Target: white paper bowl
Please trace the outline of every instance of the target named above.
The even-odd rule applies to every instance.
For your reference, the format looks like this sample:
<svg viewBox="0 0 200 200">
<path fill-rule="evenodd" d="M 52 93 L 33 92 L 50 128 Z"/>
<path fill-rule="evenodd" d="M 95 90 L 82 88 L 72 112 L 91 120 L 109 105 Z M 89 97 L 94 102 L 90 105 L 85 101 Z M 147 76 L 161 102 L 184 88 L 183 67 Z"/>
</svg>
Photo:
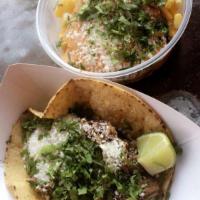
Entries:
<svg viewBox="0 0 200 200">
<path fill-rule="evenodd" d="M 56 5 L 57 0 L 39 0 L 36 16 L 36 25 L 38 36 L 42 46 L 51 59 L 60 66 L 67 70 L 76 74 L 93 78 L 102 78 L 109 79 L 115 81 L 129 81 L 127 80 L 135 81 L 145 77 L 161 66 L 167 58 L 167 56 L 172 49 L 179 40 L 184 32 L 187 25 L 189 21 L 192 9 L 192 0 L 183 0 L 184 2 L 183 13 L 184 17 L 180 27 L 177 32 L 171 40 L 163 49 L 150 59 L 140 64 L 125 70 L 113 72 L 100 73 L 81 70 L 70 65 L 63 61 L 59 54 L 56 47 L 56 43 L 58 40 L 58 34 L 60 29 L 59 20 L 55 17 L 54 13 L 54 9 Z"/>
<path fill-rule="evenodd" d="M 6 188 L 3 175 L 4 169 L 3 162 L 5 154 L 6 142 L 8 139 L 13 125 L 22 113 L 30 106 L 40 109 L 46 105 L 49 99 L 64 82 L 70 80 L 73 76 L 68 73 L 65 69 L 43 66 L 20 64 L 9 67 L 7 72 L 0 87 L 0 163 L 0 200 L 11 200 L 12 198 Z M 142 93 L 135 91 L 135 92 L 156 110 L 164 120 L 172 131 L 178 144 L 183 148 L 183 154 L 178 159 L 174 179 L 170 193 L 171 193 L 170 200 L 200 200 L 200 158 L 199 154 L 200 150 L 200 128 L 188 119 L 176 111 L 164 104 Z M 133 90 L 120 85 L 119 86 L 131 91 Z"/>
</svg>

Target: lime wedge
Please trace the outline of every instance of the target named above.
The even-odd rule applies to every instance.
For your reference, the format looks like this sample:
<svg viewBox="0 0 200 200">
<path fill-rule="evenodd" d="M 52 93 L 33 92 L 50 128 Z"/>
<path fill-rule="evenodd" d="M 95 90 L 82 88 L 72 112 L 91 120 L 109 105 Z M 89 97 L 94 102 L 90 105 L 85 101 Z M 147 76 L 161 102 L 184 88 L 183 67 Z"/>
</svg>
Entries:
<svg viewBox="0 0 200 200">
<path fill-rule="evenodd" d="M 164 133 L 150 133 L 152 134 L 147 134 L 137 138 L 138 157 L 137 159 L 138 163 L 140 163 L 149 174 L 154 175 L 155 175 L 168 169 L 174 166 L 176 161 L 176 152 L 169 139 Z"/>
</svg>

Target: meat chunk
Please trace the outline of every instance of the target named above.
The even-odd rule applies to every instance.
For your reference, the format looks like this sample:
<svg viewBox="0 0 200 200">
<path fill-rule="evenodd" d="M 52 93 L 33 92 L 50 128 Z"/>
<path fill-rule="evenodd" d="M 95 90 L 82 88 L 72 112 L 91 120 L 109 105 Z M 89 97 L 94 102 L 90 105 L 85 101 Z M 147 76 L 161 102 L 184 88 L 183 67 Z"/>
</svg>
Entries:
<svg viewBox="0 0 200 200">
<path fill-rule="evenodd" d="M 85 118 L 81 119 L 81 127 L 87 135 L 87 137 L 96 142 L 99 144 L 106 143 L 104 142 L 110 141 L 117 137 L 117 133 L 115 129 L 110 123 L 103 121 L 86 121 L 88 120 L 84 119 Z"/>
<path fill-rule="evenodd" d="M 155 199 L 153 198 L 159 199 L 159 198 L 161 195 L 161 190 L 158 182 L 155 180 L 151 178 L 145 178 L 142 182 L 144 183 L 141 183 L 141 188 L 142 186 L 143 191 L 140 195 L 140 200 L 148 200 Z"/>
<path fill-rule="evenodd" d="M 156 19 L 162 17 L 162 15 L 161 10 L 154 6 L 148 6 L 150 5 L 146 6 L 145 5 L 144 9 L 148 14 L 149 12 L 149 14 L 151 17 Z"/>
<path fill-rule="evenodd" d="M 88 121 L 83 118 L 82 120 L 81 118 L 81 126 L 85 133 L 86 133 L 87 137 L 96 142 L 97 142 L 102 150 L 104 160 L 109 168 L 115 171 L 121 167 L 124 163 L 126 161 L 127 155 L 127 143 L 122 140 L 118 138 L 117 133 L 115 129 L 109 122 L 101 121 Z"/>
</svg>

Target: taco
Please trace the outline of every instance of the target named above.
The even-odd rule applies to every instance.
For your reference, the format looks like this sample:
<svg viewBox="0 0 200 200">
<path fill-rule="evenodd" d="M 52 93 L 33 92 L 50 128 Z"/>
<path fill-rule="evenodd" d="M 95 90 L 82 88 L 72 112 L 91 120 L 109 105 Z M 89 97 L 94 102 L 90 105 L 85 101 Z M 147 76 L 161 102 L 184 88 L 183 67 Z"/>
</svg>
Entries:
<svg viewBox="0 0 200 200">
<path fill-rule="evenodd" d="M 174 142 L 172 134 L 160 117 L 151 107 L 136 95 L 119 87 L 104 81 L 89 79 L 74 79 L 63 85 L 51 99 L 43 112 L 30 109 L 23 114 L 14 127 L 7 148 L 5 162 L 5 178 L 7 186 L 16 199 L 25 200 L 41 200 L 45 199 L 58 200 L 74 200 L 83 199 L 108 200 L 140 200 L 167 199 L 170 186 L 174 172 L 175 158 L 175 152 L 173 162 L 166 164 L 165 158 L 169 153 L 174 151 L 173 146 Z M 153 166 L 149 161 L 155 157 L 153 152 L 150 159 L 137 159 L 146 152 L 140 146 L 148 146 L 150 142 L 144 144 L 144 137 L 164 136 L 167 143 L 167 151 L 164 151 L 162 145 L 159 149 L 162 158 L 159 165 Z M 158 141 L 154 139 L 154 144 Z M 155 147 L 150 145 L 152 149 Z"/>
</svg>

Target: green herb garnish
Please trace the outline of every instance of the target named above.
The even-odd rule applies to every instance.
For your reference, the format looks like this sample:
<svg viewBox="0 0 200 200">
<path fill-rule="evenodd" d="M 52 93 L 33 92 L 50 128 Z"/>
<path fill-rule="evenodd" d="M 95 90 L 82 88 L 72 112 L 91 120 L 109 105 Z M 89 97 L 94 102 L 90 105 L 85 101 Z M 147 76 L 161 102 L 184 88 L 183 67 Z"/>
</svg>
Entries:
<svg viewBox="0 0 200 200">
<path fill-rule="evenodd" d="M 46 131 L 50 130 L 53 122 L 53 120 L 49 119 L 40 119 L 30 114 L 26 114 L 28 115 L 25 115 L 22 121 L 21 128 L 22 126 L 23 134 L 23 140 L 26 141 L 28 141 L 27 140 L 36 128 L 41 128 L 43 131 L 41 135 L 40 134 L 39 139 L 41 139 L 47 135 L 49 133 Z"/>
<path fill-rule="evenodd" d="M 127 173 L 120 169 L 114 172 L 106 166 L 106 164 L 103 159 L 102 151 L 98 144 L 86 137 L 85 133 L 81 130 L 79 122 L 77 119 L 61 118 L 55 121 L 53 125 L 60 133 L 58 134 L 64 134 L 65 131 L 69 134 L 67 140 L 57 145 L 50 144 L 43 147 L 35 158 L 31 158 L 26 148 L 21 155 L 25 158 L 26 167 L 28 174 L 32 177 L 38 172 L 36 166 L 37 162 L 45 162 L 49 164 L 48 173 L 51 185 L 48 189 L 48 195 L 51 200 L 79 200 L 77 199 L 85 200 L 114 199 L 114 192 L 117 191 L 123 198 L 131 200 L 137 200 L 141 191 L 139 184 L 141 178 L 138 172 L 134 171 L 130 173 Z M 35 130 L 37 127 L 46 124 L 49 129 L 51 122 L 38 118 L 32 117 L 27 122 L 27 118 L 22 124 L 24 130 L 30 137 L 31 131 Z M 43 183 L 37 180 L 33 183 L 35 188 L 36 186 L 44 187 L 47 182 Z"/>
<path fill-rule="evenodd" d="M 160 49 L 163 46 L 167 39 L 168 33 L 168 26 L 165 18 L 161 15 L 160 7 L 165 4 L 165 0 L 132 0 L 128 1 L 120 0 L 112 1 L 114 0 L 88 0 L 81 8 L 77 16 L 79 20 L 92 22 L 93 26 L 89 29 L 88 34 L 90 33 L 93 28 L 102 38 L 105 42 L 105 47 L 107 51 L 111 56 L 113 58 L 134 64 L 140 62 L 145 59 L 147 59 L 150 52 L 154 53 Z M 160 15 L 157 17 L 154 16 L 155 9 L 158 13 L 160 10 Z M 148 10 L 151 9 L 151 12 Z"/>
<path fill-rule="evenodd" d="M 60 48 L 62 45 L 62 39 L 60 39 L 56 44 L 56 48 Z"/>
</svg>

